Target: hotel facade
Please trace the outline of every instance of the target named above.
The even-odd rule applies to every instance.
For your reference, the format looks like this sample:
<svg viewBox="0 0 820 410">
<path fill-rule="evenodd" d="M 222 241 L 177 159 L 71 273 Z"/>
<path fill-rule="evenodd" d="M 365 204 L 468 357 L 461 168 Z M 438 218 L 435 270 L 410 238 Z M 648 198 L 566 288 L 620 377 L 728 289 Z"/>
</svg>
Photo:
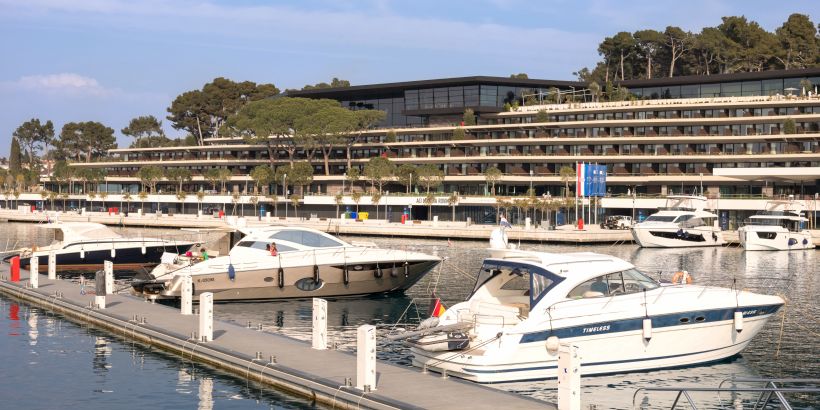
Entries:
<svg viewBox="0 0 820 410">
<path fill-rule="evenodd" d="M 519 196 L 532 188 L 537 197 L 573 196 L 573 183 L 560 176 L 560 168 L 583 162 L 607 166 L 607 195 L 616 198 L 634 194 L 645 197 L 704 190 L 713 197 L 771 197 L 790 194 L 802 198 L 815 198 L 820 180 L 820 78 L 820 68 L 626 81 L 619 83 L 633 95 L 628 101 L 598 102 L 581 82 L 506 78 L 478 76 L 311 90 L 289 93 L 294 97 L 335 99 L 348 109 L 376 109 L 386 112 L 385 121 L 363 134 L 351 151 L 351 167 L 362 168 L 372 156 L 386 156 L 395 164 L 434 164 L 446 175 L 438 193 L 443 197 L 458 193 L 457 219 L 487 220 L 497 196 Z M 149 165 L 189 169 L 194 177 L 182 187 L 187 193 L 213 189 L 203 175 L 211 168 L 228 168 L 232 176 L 227 183 L 228 191 L 250 197 L 254 184 L 249 175 L 254 166 L 270 163 L 266 147 L 246 144 L 241 138 L 211 138 L 202 146 L 113 149 L 107 159 L 71 166 L 107 170 L 105 189 L 114 194 L 140 192 L 139 168 Z M 331 152 L 327 176 L 321 159 L 314 160 L 314 177 L 301 203 L 301 213 L 329 217 L 337 213 L 336 194 L 343 191 L 348 160 L 345 146 Z M 419 195 L 388 195 L 380 201 L 390 219 L 396 220 L 412 206 L 411 217 L 427 220 L 430 211 L 444 219 L 451 219 L 450 201 L 436 201 L 437 207 L 417 206 L 424 189 L 414 185 L 411 190 Z M 496 166 L 503 174 L 492 193 L 483 172 Z M 462 125 L 464 111 L 469 108 L 476 114 L 476 125 Z M 391 183 L 385 189 L 394 193 L 406 193 L 405 184 Z M 177 183 L 170 180 L 158 187 L 166 193 L 176 191 Z M 276 205 L 260 194 L 251 207 Z M 556 89 L 573 102 L 552 103 Z M 273 183 L 262 192 L 275 191 L 283 203 L 282 187 Z M 453 139 L 458 127 L 464 129 L 464 138 Z M 278 165 L 287 163 L 288 155 L 283 151 Z M 295 160 L 305 160 L 305 152 L 297 152 Z M 342 206 L 348 209 L 353 203 L 347 198 Z M 611 201 L 610 208 L 619 208 L 618 201 Z M 396 138 L 386 139 L 391 129 Z"/>
</svg>

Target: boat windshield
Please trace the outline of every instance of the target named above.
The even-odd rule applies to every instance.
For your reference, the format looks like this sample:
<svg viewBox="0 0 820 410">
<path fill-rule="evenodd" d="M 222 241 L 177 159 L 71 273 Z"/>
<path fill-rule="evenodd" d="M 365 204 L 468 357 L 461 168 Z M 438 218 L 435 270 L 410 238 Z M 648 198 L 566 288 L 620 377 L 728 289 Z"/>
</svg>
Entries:
<svg viewBox="0 0 820 410">
<path fill-rule="evenodd" d="M 262 250 L 267 252 L 269 250 L 268 246 L 271 242 L 261 241 L 247 240 L 243 240 L 235 245 L 239 247 L 244 247 Z M 297 249 L 289 247 L 285 245 L 277 244 L 277 251 L 282 252 L 292 251 Z"/>
<path fill-rule="evenodd" d="M 614 296 L 641 292 L 644 290 L 651 290 L 660 287 L 658 283 L 641 272 L 634 268 L 607 274 L 599 276 L 582 283 L 574 288 L 568 293 L 567 298 L 573 299 L 606 296 Z"/>
<path fill-rule="evenodd" d="M 508 261 L 487 260 L 479 272 L 471 297 L 483 286 L 492 280 L 499 277 L 503 283 L 499 288 L 504 291 L 519 291 L 523 294 L 528 294 L 530 299 L 530 306 L 535 306 L 538 302 L 547 292 L 564 279 L 540 267 L 525 263 Z"/>
<path fill-rule="evenodd" d="M 318 233 L 299 230 L 282 230 L 270 235 L 270 239 L 277 239 L 316 248 L 337 247 L 346 246 L 343 242 L 337 240 L 331 237 L 322 235 Z"/>
<path fill-rule="evenodd" d="M 672 222 L 675 220 L 676 216 L 669 216 L 651 215 L 645 219 L 645 222 Z"/>
</svg>

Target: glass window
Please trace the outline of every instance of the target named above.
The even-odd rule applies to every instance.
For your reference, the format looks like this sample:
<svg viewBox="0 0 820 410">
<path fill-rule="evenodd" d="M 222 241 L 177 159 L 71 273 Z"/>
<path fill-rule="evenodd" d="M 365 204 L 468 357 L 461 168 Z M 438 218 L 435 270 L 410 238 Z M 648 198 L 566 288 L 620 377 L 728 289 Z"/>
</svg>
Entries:
<svg viewBox="0 0 820 410">
<path fill-rule="evenodd" d="M 754 96 L 761 95 L 761 81 L 746 81 L 742 83 L 742 96 Z"/>
<path fill-rule="evenodd" d="M 682 85 L 681 88 L 681 98 L 696 98 L 700 97 L 700 85 Z"/>
<path fill-rule="evenodd" d="M 653 99 L 657 99 L 661 98 L 661 88 L 659 87 L 653 87 L 651 88 L 645 88 L 643 94 L 645 98 Z"/>
<path fill-rule="evenodd" d="M 674 221 L 675 217 L 676 216 L 667 216 L 651 215 L 644 220 L 648 222 L 650 221 L 659 222 L 670 222 Z"/>
<path fill-rule="evenodd" d="M 760 83 L 762 83 L 762 95 L 768 95 L 783 94 L 783 79 L 771 79 L 769 80 L 764 80 Z"/>
<path fill-rule="evenodd" d="M 720 95 L 720 84 L 702 84 L 700 87 L 701 93 L 701 97 L 716 97 Z"/>
<path fill-rule="evenodd" d="M 667 99 L 676 98 L 680 98 L 681 92 L 681 87 L 679 86 L 673 86 L 669 87 L 664 87 L 662 90 L 662 98 Z"/>
<path fill-rule="evenodd" d="M 650 278 L 643 273 L 633 268 L 634 269 L 629 269 L 622 272 L 622 276 L 624 288 L 624 293 L 637 293 L 646 290 L 651 290 L 659 287 L 659 284 L 654 280 Z"/>
<path fill-rule="evenodd" d="M 278 239 L 313 247 L 339 247 L 344 245 L 336 240 L 313 232 L 294 230 L 285 230 L 277 232 L 270 236 L 271 239 Z"/>
<path fill-rule="evenodd" d="M 721 96 L 727 97 L 728 96 L 741 96 L 741 83 L 737 82 L 730 83 L 721 83 Z"/>
</svg>

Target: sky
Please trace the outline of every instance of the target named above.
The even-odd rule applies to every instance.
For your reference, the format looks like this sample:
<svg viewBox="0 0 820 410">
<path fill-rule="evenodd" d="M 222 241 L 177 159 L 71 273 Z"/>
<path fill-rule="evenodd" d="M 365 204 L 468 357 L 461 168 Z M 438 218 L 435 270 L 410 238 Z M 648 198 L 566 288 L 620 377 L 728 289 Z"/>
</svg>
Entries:
<svg viewBox="0 0 820 410">
<path fill-rule="evenodd" d="M 501 76 L 524 72 L 531 78 L 574 80 L 573 72 L 598 62 L 597 46 L 603 39 L 616 33 L 650 28 L 662 30 L 670 24 L 696 33 L 704 26 L 717 26 L 722 16 L 743 15 L 773 32 L 794 12 L 808 14 L 816 23 L 820 18 L 818 1 L 722 0 L 652 1 L 562 0 L 542 1 L 506 0 L 439 1 L 425 0 L 310 0 L 296 1 L 232 0 L 0 0 L 0 156 L 7 156 L 14 129 L 32 118 L 54 121 L 56 134 L 66 122 L 99 121 L 115 130 L 121 147 L 131 142 L 119 133 L 132 118 L 149 114 L 161 119 L 169 137 L 182 136 L 166 119 L 166 109 L 178 94 L 201 87 L 217 77 L 274 84 L 281 90 L 343 78 L 355 85 L 476 75 Z"/>
</svg>

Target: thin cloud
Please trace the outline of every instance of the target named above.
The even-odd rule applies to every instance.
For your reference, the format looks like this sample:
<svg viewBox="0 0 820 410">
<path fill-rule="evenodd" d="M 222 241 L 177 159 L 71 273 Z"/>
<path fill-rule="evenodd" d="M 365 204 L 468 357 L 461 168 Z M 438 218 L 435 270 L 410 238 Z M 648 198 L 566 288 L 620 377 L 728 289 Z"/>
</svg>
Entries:
<svg viewBox="0 0 820 410">
<path fill-rule="evenodd" d="M 93 78 L 74 73 L 59 73 L 55 74 L 37 75 L 22 76 L 11 85 L 27 90 L 37 91 L 51 93 L 67 93 L 72 94 L 95 95 L 102 96 L 109 95 L 113 92 L 101 86 L 97 80 Z"/>
</svg>

